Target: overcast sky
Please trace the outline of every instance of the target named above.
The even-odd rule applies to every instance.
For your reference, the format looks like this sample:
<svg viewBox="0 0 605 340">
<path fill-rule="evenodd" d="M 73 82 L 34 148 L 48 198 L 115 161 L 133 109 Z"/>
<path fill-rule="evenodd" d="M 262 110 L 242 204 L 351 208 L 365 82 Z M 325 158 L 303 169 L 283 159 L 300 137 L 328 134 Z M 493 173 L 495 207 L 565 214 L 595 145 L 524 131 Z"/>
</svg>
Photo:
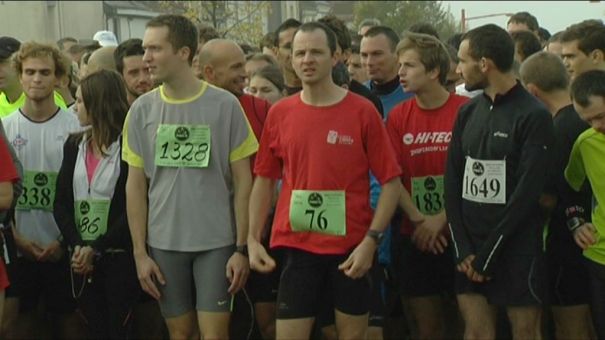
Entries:
<svg viewBox="0 0 605 340">
<path fill-rule="evenodd" d="M 574 23 L 587 19 L 601 19 L 605 18 L 605 1 L 593 3 L 586 0 L 580 0 L 576 1 L 463 1 L 442 1 L 446 9 L 449 6 L 451 12 L 458 22 L 461 18 L 461 10 L 465 9 L 467 18 L 484 15 L 502 13 L 513 13 L 521 11 L 526 11 L 537 17 L 540 26 L 546 28 L 552 34 L 564 29 Z M 480 26 L 489 23 L 493 23 L 505 27 L 508 20 L 506 16 L 489 17 L 491 18 L 469 20 L 466 25 L 471 28 Z"/>
</svg>

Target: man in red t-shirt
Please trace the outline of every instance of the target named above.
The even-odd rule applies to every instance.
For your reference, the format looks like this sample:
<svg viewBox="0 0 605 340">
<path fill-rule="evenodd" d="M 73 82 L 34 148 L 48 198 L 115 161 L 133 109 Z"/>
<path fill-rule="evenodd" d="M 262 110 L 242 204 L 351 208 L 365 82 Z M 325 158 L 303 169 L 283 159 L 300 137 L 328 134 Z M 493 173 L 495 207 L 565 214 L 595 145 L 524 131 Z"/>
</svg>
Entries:
<svg viewBox="0 0 605 340">
<path fill-rule="evenodd" d="M 371 102 L 334 84 L 331 77 L 331 70 L 336 61 L 334 55 L 336 43 L 334 34 L 322 24 L 313 22 L 303 24 L 294 36 L 292 51 L 292 65 L 303 85 L 302 91 L 275 104 L 271 109 L 264 128 L 255 168 L 256 178 L 250 200 L 250 230 L 248 240 L 251 268 L 265 273 L 274 270 L 275 262 L 259 242 L 271 202 L 271 198 L 276 181 L 282 179 L 282 188 L 277 205 L 271 240 L 271 247 L 284 249 L 284 266 L 279 287 L 276 338 L 309 338 L 315 315 L 322 296 L 333 297 L 336 325 L 341 338 L 364 339 L 368 324 L 368 310 L 370 287 L 366 274 L 372 264 L 374 253 L 384 230 L 392 215 L 401 192 L 400 169 L 381 118 Z M 369 179 L 367 174 L 371 170 L 384 188 L 374 215 L 369 204 Z"/>
<path fill-rule="evenodd" d="M 405 187 L 400 202 L 407 215 L 400 228 L 403 239 L 398 250 L 401 255 L 398 264 L 403 302 L 411 313 L 408 320 L 413 320 L 410 329 L 414 330 L 413 338 L 424 339 L 438 339 L 444 337 L 443 293 L 453 294 L 454 282 L 454 263 L 448 248 L 448 243 L 445 232 L 447 221 L 444 208 L 443 176 L 446 162 L 448 146 L 458 108 L 469 99 L 448 92 L 445 86 L 450 63 L 447 50 L 439 40 L 427 34 L 407 33 L 398 45 L 397 50 L 400 65 L 399 78 L 405 92 L 413 92 L 415 97 L 394 107 L 387 120 L 387 128 L 403 172 L 402 180 Z"/>
<path fill-rule="evenodd" d="M 19 179 L 17 171 L 13 163 L 8 147 L 5 143 L 4 138 L 0 138 L 0 212 L 10 209 L 13 199 L 13 182 Z"/>
<path fill-rule="evenodd" d="M 213 39 L 205 44 L 201 49 L 199 55 L 199 61 L 200 73 L 205 81 L 215 86 L 228 91 L 235 95 L 238 99 L 244 111 L 254 133 L 256 138 L 260 140 L 264 123 L 266 119 L 270 106 L 269 102 L 244 93 L 245 81 L 246 76 L 245 69 L 245 56 L 241 48 L 234 41 L 223 39 Z M 254 155 L 251 159 L 252 170 L 254 166 Z"/>
<path fill-rule="evenodd" d="M 13 182 L 17 181 L 19 177 L 8 148 L 3 137 L 0 135 L 0 213 L 11 208 L 13 200 Z M 4 307 L 4 293 L 9 284 L 6 268 L 4 264 L 4 260 L 0 257 L 0 328 L 2 323 L 2 311 Z M 2 127 L 0 123 L 0 130 Z"/>
</svg>

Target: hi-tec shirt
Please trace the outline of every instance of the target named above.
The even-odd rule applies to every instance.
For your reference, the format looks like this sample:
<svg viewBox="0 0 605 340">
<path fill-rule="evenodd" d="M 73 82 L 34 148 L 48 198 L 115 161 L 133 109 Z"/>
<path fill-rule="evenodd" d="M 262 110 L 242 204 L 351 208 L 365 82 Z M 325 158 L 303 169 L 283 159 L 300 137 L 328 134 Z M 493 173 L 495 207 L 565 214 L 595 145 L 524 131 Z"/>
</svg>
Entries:
<svg viewBox="0 0 605 340">
<path fill-rule="evenodd" d="M 498 258 L 512 254 L 533 256 L 541 250 L 541 236 L 543 223 L 538 202 L 546 181 L 551 147 L 554 141 L 553 125 L 551 115 L 542 104 L 518 83 L 505 94 L 496 96 L 494 103 L 487 95 L 479 95 L 461 108 L 455 123 L 449 148 L 445 177 L 446 208 L 457 264 L 470 255 L 476 255 L 473 266 L 480 274 L 488 274 L 497 268 Z"/>
<path fill-rule="evenodd" d="M 443 178 L 447 157 L 448 146 L 452 135 L 452 130 L 459 108 L 469 100 L 465 97 L 450 94 L 446 102 L 440 107 L 433 109 L 424 109 L 419 107 L 415 97 L 397 105 L 391 112 L 386 125 L 403 173 L 402 178 L 403 184 L 410 194 L 413 202 L 423 214 L 432 215 L 440 213 L 445 207 L 445 203 L 443 195 Z M 400 232 L 409 236 L 414 232 L 409 219 L 403 218 Z"/>
<path fill-rule="evenodd" d="M 14 102 L 10 103 L 4 92 L 0 92 L 0 118 L 6 117 L 24 106 L 26 97 L 24 92 L 22 92 L 18 99 Z M 54 93 L 54 100 L 56 105 L 64 110 L 67 109 L 66 104 L 64 100 L 60 94 L 56 90 Z"/>
<path fill-rule="evenodd" d="M 345 254 L 362 241 L 370 225 L 373 215 L 369 200 L 369 178 L 368 173 L 371 169 L 381 185 L 400 175 L 400 169 L 381 118 L 372 103 L 361 96 L 349 92 L 340 102 L 330 106 L 318 107 L 305 104 L 298 94 L 288 97 L 276 103 L 271 107 L 263 132 L 255 166 L 255 175 L 273 179 L 282 179 L 282 188 L 277 204 L 272 230 L 271 247 L 285 247 L 301 249 L 311 253 L 339 255 Z M 296 208 L 299 204 L 303 207 L 301 213 L 306 230 L 296 229 L 292 226 L 293 214 L 292 207 Z M 342 235 L 320 233 L 320 229 L 328 225 L 343 229 Z M 295 191 L 309 191 L 310 195 L 299 201 L 295 199 Z M 332 213 L 340 207 L 345 211 L 338 215 L 343 220 L 331 219 Z M 335 191 L 344 196 L 343 200 L 329 194 L 323 195 L 326 191 Z"/>
<path fill-rule="evenodd" d="M 605 204 L 605 135 L 591 128 L 580 135 L 574 145 L 565 172 L 565 176 L 568 182 L 574 190 L 579 191 L 587 178 L 592 188 L 595 200 L 592 212 L 592 222 L 597 231 L 597 242 L 584 251 L 584 256 L 597 263 L 605 266 L 605 207 L 602 205 Z"/>
<path fill-rule="evenodd" d="M 3 119 L 7 137 L 14 149 L 23 166 L 24 172 L 23 191 L 17 203 L 16 218 L 16 228 L 23 237 L 44 246 L 59 238 L 60 232 L 53 216 L 52 208 L 54 203 L 55 183 L 63 158 L 63 146 L 70 133 L 76 132 L 81 129 L 76 116 L 59 108 L 52 117 L 43 122 L 35 122 L 31 120 L 20 110 Z"/>
<path fill-rule="evenodd" d="M 138 98 L 133 104 L 127 117 L 123 135 L 123 158 L 130 166 L 143 168 L 146 176 L 149 180 L 148 195 L 148 244 L 157 249 L 177 251 L 203 251 L 235 244 L 236 230 L 233 201 L 233 181 L 230 164 L 250 156 L 256 152 L 258 143 L 236 97 L 226 91 L 203 82 L 200 91 L 195 97 L 184 100 L 177 100 L 166 97 L 162 86 Z M 175 138 L 183 138 L 183 143 L 179 144 L 175 140 L 163 143 L 159 133 L 161 128 L 175 126 Z M 201 167 L 157 165 L 163 161 L 190 161 L 207 160 L 207 164 Z M 209 140 L 198 137 L 204 131 Z M 185 142 L 190 135 L 193 143 Z"/>
</svg>

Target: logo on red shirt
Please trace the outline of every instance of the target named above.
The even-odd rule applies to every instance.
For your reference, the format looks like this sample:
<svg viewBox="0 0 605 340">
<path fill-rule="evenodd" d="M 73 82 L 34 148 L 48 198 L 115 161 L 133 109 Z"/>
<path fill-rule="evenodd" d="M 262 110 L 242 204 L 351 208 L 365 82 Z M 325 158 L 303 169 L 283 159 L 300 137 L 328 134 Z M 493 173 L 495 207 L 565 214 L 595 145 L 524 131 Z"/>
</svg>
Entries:
<svg viewBox="0 0 605 340">
<path fill-rule="evenodd" d="M 327 139 L 327 143 L 332 144 L 336 144 L 351 145 L 355 142 L 354 141 L 353 137 L 351 136 L 340 134 L 337 131 L 331 130 L 328 133 Z"/>
</svg>

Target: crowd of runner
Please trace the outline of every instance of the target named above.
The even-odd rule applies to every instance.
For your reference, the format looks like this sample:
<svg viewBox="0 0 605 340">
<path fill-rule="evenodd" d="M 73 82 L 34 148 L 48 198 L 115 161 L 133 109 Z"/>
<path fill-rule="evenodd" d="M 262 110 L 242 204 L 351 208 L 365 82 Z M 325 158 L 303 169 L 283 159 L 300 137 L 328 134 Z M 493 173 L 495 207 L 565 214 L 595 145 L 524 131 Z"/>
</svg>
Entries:
<svg viewBox="0 0 605 340">
<path fill-rule="evenodd" d="M 53 45 L 0 36 L 0 218 L 2 253 L 0 264 L 0 339 L 505 339 L 605 339 L 605 207 L 605 143 L 605 26 L 601 20 L 585 20 L 551 36 L 529 12 L 519 12 L 509 18 L 507 30 L 491 23 L 442 40 L 430 23 L 417 23 L 399 33 L 373 19 L 364 20 L 356 33 L 333 15 L 307 24 L 288 18 L 256 48 L 223 38 L 211 28 L 199 27 L 181 15 L 161 15 L 148 21 L 143 37 L 119 42 L 111 31 L 100 31 L 91 39 L 63 38 Z"/>
</svg>

